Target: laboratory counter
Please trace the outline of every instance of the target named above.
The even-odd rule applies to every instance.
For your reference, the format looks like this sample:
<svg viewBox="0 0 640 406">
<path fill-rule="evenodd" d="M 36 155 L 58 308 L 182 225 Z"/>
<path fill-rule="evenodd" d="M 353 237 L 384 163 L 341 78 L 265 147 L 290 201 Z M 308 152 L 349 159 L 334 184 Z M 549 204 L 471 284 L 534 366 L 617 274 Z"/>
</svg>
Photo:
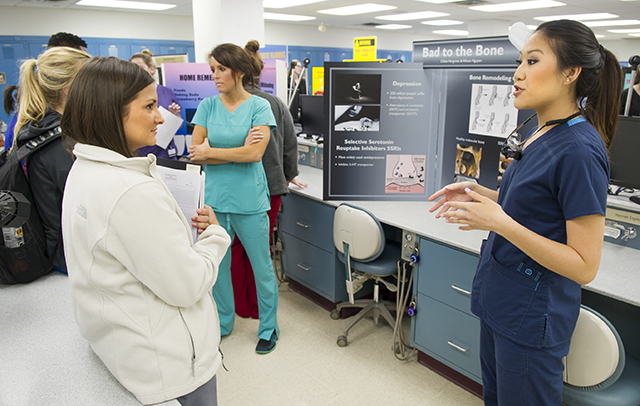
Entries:
<svg viewBox="0 0 640 406">
<path fill-rule="evenodd" d="M 460 231 L 457 225 L 447 223 L 442 219 L 436 219 L 434 213 L 429 213 L 428 209 L 435 203 L 431 202 L 350 201 L 349 201 L 345 202 L 368 210 L 376 216 L 381 222 L 432 240 L 478 255 L 482 241 L 489 233 L 482 231 Z M 600 268 L 596 278 L 583 288 L 585 289 L 636 306 L 640 307 L 640 280 L 638 273 L 640 262 L 640 250 L 614 244 L 604 241 Z M 343 202 L 339 201 L 323 201 L 323 173 L 321 169 L 300 165 L 298 179 L 309 184 L 307 188 L 301 189 L 296 186 L 290 188 L 293 193 L 336 207 Z M 628 199 L 612 198 L 609 204 L 614 206 L 631 210 L 639 210 L 634 207 L 635 203 L 627 203 Z"/>
</svg>

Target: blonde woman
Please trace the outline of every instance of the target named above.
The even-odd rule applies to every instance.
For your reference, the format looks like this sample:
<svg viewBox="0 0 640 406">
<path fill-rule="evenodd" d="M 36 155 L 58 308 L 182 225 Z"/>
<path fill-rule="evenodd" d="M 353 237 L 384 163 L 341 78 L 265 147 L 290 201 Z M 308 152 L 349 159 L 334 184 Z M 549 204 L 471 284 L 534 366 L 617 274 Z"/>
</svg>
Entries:
<svg viewBox="0 0 640 406">
<path fill-rule="evenodd" d="M 30 59 L 23 62 L 20 69 L 18 118 L 15 129 L 16 139 L 14 145 L 18 147 L 60 126 L 61 113 L 63 113 L 68 90 L 79 69 L 91 58 L 89 54 L 77 49 L 66 47 L 55 47 L 47 50 L 36 59 Z M 64 258 L 61 231 L 61 216 L 62 196 L 67 176 L 73 162 L 73 156 L 64 145 L 62 139 L 57 139 L 30 156 L 25 164 L 34 199 L 45 229 L 47 255 L 52 261 L 55 269 L 66 274 L 66 266 Z"/>
</svg>

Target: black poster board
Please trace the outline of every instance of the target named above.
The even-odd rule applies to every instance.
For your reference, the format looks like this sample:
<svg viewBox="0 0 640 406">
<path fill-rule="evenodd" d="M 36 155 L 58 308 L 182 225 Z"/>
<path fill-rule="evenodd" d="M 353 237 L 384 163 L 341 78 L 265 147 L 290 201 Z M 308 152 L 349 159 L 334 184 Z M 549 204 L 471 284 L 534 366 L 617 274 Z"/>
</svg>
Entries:
<svg viewBox="0 0 640 406">
<path fill-rule="evenodd" d="M 371 63 L 329 63 L 325 63 L 324 195 L 324 200 L 425 200 L 434 191 L 434 165 L 435 131 L 437 127 L 437 92 L 433 92 L 433 76 L 423 70 L 421 64 Z"/>
</svg>

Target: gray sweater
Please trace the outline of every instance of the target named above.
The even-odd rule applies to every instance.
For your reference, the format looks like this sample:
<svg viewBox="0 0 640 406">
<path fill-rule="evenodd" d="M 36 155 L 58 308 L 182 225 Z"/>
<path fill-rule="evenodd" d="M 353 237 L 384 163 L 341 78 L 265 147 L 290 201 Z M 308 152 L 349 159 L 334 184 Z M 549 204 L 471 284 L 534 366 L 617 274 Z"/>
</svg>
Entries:
<svg viewBox="0 0 640 406">
<path fill-rule="evenodd" d="M 289 190 L 287 186 L 287 181 L 290 181 L 298 175 L 298 154 L 297 139 L 293 120 L 289 111 L 284 102 L 274 95 L 264 92 L 259 87 L 253 88 L 249 85 L 244 89 L 252 94 L 265 99 L 269 102 L 277 124 L 277 128 L 271 131 L 271 137 L 262 159 L 262 163 L 267 177 L 269 191 L 271 196 L 288 194 Z"/>
</svg>

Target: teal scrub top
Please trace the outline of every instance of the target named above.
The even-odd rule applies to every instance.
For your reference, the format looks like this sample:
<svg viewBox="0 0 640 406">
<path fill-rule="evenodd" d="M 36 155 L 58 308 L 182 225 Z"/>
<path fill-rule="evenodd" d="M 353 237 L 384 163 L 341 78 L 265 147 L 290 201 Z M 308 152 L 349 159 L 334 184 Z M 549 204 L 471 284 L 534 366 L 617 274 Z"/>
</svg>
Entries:
<svg viewBox="0 0 640 406">
<path fill-rule="evenodd" d="M 268 211 L 270 207 L 270 200 L 266 176 L 261 162 L 238 163 L 231 162 L 225 164 L 205 166 L 206 179 L 205 188 L 205 203 L 213 208 L 215 212 L 241 214 L 252 214 Z M 276 122 L 268 101 L 253 95 L 230 113 L 217 96 L 204 99 L 200 104 L 192 120 L 192 124 L 201 126 L 207 129 L 207 136 L 210 146 L 214 148 L 234 148 L 243 146 L 248 133 L 253 126 L 266 125 L 272 129 L 276 128 Z"/>
</svg>

